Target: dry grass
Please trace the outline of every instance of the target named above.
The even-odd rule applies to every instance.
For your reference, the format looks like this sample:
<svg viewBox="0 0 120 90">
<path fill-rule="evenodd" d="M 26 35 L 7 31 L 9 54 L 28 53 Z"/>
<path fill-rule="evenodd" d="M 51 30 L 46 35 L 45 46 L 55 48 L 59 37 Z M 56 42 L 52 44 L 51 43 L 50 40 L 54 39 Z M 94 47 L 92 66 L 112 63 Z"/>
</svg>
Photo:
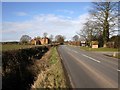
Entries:
<svg viewBox="0 0 120 90">
<path fill-rule="evenodd" d="M 54 47 L 45 55 L 46 56 L 41 59 L 44 60 L 45 63 L 43 65 L 45 66 L 44 71 L 43 69 L 39 75 L 38 74 L 38 79 L 37 79 L 32 87 L 33 88 L 37 89 L 44 88 L 55 88 L 57 89 L 62 88 L 66 88 L 68 87 L 66 83 L 66 81 L 63 70 L 59 57 L 58 53 L 57 52 L 56 47 Z"/>
</svg>

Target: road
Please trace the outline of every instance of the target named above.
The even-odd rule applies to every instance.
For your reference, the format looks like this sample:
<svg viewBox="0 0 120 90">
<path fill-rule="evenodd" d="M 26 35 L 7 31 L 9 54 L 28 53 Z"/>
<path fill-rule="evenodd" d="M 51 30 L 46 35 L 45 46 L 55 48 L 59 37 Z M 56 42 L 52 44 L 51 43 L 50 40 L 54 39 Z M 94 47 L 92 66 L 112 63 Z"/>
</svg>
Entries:
<svg viewBox="0 0 120 90">
<path fill-rule="evenodd" d="M 71 82 L 73 88 L 118 88 L 118 72 L 120 72 L 120 70 L 118 68 L 118 59 L 117 59 L 110 57 L 104 55 L 99 53 L 87 51 L 82 50 L 81 51 L 79 47 L 69 46 L 65 45 L 61 45 L 60 47 L 59 45 L 58 51 L 62 60 L 63 63 L 66 69 Z"/>
</svg>

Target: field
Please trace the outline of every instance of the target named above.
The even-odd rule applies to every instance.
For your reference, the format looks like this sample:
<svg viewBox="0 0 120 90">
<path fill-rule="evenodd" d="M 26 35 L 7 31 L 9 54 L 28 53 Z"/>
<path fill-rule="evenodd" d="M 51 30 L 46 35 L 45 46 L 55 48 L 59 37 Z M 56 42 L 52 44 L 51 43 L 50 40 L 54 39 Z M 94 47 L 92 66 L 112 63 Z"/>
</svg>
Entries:
<svg viewBox="0 0 120 90">
<path fill-rule="evenodd" d="M 0 46 L 3 48 L 0 48 L 0 51 L 4 51 L 13 50 L 26 48 L 35 47 L 35 45 L 25 45 L 13 44 L 7 44 Z"/>
</svg>

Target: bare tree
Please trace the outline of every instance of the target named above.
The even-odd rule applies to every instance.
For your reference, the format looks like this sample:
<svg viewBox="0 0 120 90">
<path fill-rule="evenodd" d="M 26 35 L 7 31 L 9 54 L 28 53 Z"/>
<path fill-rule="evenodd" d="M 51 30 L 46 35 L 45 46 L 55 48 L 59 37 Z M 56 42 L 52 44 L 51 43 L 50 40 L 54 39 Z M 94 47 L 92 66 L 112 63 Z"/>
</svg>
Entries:
<svg viewBox="0 0 120 90">
<path fill-rule="evenodd" d="M 26 35 L 22 35 L 21 39 L 20 37 L 20 42 L 23 44 L 28 44 L 30 42 L 31 38 L 30 36 Z"/>
<path fill-rule="evenodd" d="M 53 41 L 53 37 L 52 33 L 49 37 L 51 43 Z"/>
<path fill-rule="evenodd" d="M 106 44 L 109 40 L 110 33 L 116 31 L 115 28 L 115 27 L 117 23 L 116 23 L 118 15 L 118 3 L 114 2 L 93 2 L 93 7 L 90 11 L 90 13 L 92 16 L 94 20 L 95 20 L 100 24 L 101 24 L 103 34 L 104 46 L 105 48 L 106 46 Z"/>
<path fill-rule="evenodd" d="M 49 33 L 44 32 L 43 35 L 44 38 L 46 38 L 48 34 Z"/>
<path fill-rule="evenodd" d="M 57 42 L 63 44 L 65 39 L 65 37 L 61 35 L 56 35 L 55 38 Z"/>
<path fill-rule="evenodd" d="M 89 19 L 86 21 L 87 22 L 83 24 L 83 29 L 76 33 L 81 37 L 85 39 L 83 40 L 92 40 L 93 38 L 93 36 L 97 36 L 99 33 L 100 35 L 101 29 L 99 25 L 101 24 L 94 22 L 96 21 L 93 21 Z"/>
<path fill-rule="evenodd" d="M 95 21 L 91 19 L 87 19 L 86 23 L 83 24 L 83 28 L 78 32 L 77 33 L 80 37 L 81 40 L 84 40 L 89 44 L 87 45 L 91 45 L 91 44 L 93 40 L 97 40 L 99 37 L 100 35 L 101 37 L 101 31 L 102 33 L 101 28 L 101 24 L 96 21 Z M 82 38 L 83 39 L 81 39 L 81 38 Z"/>
<path fill-rule="evenodd" d="M 42 37 L 39 36 L 35 37 L 35 39 L 42 39 L 40 38 Z"/>
</svg>

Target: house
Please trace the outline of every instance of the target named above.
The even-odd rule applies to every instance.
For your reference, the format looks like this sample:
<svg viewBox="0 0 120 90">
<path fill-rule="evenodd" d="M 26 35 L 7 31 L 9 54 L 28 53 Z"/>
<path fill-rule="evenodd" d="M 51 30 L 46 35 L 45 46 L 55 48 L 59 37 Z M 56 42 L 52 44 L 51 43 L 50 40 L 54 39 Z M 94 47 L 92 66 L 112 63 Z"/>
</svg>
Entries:
<svg viewBox="0 0 120 90">
<path fill-rule="evenodd" d="M 33 45 L 36 45 L 36 40 L 33 39 L 29 42 Z"/>
<path fill-rule="evenodd" d="M 50 43 L 50 39 L 46 37 L 45 38 L 41 38 L 37 39 L 37 38 L 31 40 L 31 44 L 34 45 L 45 45 Z"/>
<path fill-rule="evenodd" d="M 42 45 L 47 44 L 51 43 L 50 42 L 50 39 L 46 37 L 44 39 L 43 37 L 40 41 Z"/>
</svg>

